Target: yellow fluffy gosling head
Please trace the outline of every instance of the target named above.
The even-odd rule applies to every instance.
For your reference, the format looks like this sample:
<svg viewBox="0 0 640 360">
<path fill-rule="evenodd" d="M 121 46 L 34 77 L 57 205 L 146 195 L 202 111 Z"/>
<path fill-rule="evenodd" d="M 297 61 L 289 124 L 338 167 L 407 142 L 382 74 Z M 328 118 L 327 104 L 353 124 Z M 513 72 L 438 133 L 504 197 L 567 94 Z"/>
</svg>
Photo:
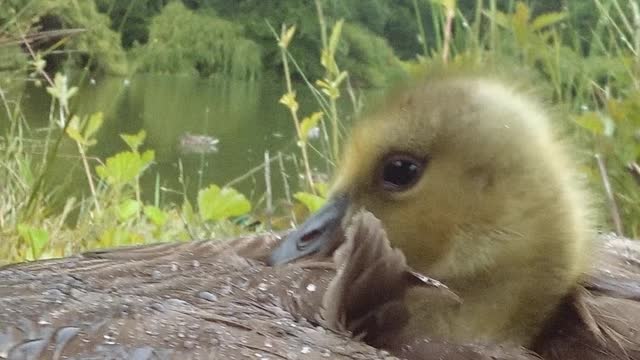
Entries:
<svg viewBox="0 0 640 360">
<path fill-rule="evenodd" d="M 363 206 L 381 220 L 393 245 L 404 252 L 410 266 L 447 284 L 462 298 L 462 305 L 431 303 L 413 299 L 413 326 L 427 335 L 458 341 L 484 341 L 528 345 L 537 334 L 547 317 L 576 284 L 585 268 L 591 235 L 585 194 L 575 176 L 574 165 L 563 146 L 554 136 L 547 111 L 542 104 L 503 82 L 481 76 L 449 75 L 422 82 L 396 94 L 381 109 L 354 127 L 334 183 L 328 204 L 295 231 L 272 255 L 270 261 L 274 264 L 284 263 L 309 254 L 331 250 L 336 245 L 330 240 L 344 218 Z"/>
</svg>

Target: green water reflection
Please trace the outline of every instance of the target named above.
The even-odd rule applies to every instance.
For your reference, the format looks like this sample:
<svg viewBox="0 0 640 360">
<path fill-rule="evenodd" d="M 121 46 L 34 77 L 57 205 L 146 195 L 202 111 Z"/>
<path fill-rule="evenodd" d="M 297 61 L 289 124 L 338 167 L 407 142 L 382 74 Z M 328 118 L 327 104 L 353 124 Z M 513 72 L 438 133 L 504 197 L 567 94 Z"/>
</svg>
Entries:
<svg viewBox="0 0 640 360">
<path fill-rule="evenodd" d="M 72 106 L 73 112 L 81 116 L 101 111 L 105 114 L 105 122 L 98 136 L 98 144 L 90 150 L 90 155 L 103 159 L 127 148 L 119 136 L 120 133 L 135 133 L 142 129 L 147 131 L 146 147 L 156 150 L 156 162 L 142 179 L 143 195 L 147 200 L 152 200 L 157 176 L 163 188 L 180 190 L 178 163 L 182 162 L 189 196 L 193 199 L 198 188 L 213 183 L 222 185 L 244 174 L 252 168 L 263 163 L 265 150 L 274 155 L 280 151 L 286 154 L 297 153 L 293 138 L 294 130 L 288 111 L 278 101 L 285 89 L 281 81 L 269 77 L 257 82 L 248 82 L 163 75 L 138 75 L 129 79 L 119 78 L 103 78 L 89 79 L 81 86 Z M 88 190 L 75 144 L 65 139 L 60 153 L 64 156 L 53 165 L 53 183 L 66 183 L 70 194 Z M 51 100 L 44 89 L 32 87 L 26 90 L 21 106 L 32 129 L 47 126 Z M 180 136 L 188 132 L 212 136 L 219 139 L 218 152 L 204 155 L 180 153 L 177 146 Z M 254 201 L 262 196 L 265 188 L 263 171 L 234 185 Z M 298 97 L 301 104 L 301 115 L 318 108 L 315 100 L 299 85 Z M 284 195 L 280 170 L 275 162 L 272 175 L 275 197 Z M 293 191 L 297 188 L 298 181 L 297 171 L 292 161 L 285 161 L 286 171 L 289 175 Z M 162 196 L 167 200 L 177 201 L 181 196 L 165 190 Z M 325 168 L 324 163 L 316 157 L 315 163 Z"/>
</svg>

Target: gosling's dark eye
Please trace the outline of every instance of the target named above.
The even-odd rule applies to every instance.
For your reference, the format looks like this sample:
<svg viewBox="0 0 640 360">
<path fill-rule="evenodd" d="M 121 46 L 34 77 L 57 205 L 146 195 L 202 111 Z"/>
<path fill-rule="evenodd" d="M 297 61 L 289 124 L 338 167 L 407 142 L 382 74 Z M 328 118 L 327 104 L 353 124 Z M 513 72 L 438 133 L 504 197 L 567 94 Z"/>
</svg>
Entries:
<svg viewBox="0 0 640 360">
<path fill-rule="evenodd" d="M 400 155 L 391 155 L 384 160 L 381 173 L 381 181 L 383 189 L 387 191 L 403 191 L 413 186 L 419 179 L 423 172 L 426 161 L 413 157 L 410 155 L 398 154 Z"/>
</svg>

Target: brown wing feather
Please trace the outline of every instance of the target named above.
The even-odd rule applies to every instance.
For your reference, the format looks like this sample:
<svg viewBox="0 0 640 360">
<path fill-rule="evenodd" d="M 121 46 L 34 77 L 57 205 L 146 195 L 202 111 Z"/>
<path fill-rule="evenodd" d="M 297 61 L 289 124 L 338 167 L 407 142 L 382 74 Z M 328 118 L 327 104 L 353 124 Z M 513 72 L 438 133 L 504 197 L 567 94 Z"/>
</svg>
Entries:
<svg viewBox="0 0 640 360">
<path fill-rule="evenodd" d="M 402 298 L 407 287 L 425 283 L 407 268 L 403 254 L 391 248 L 378 221 L 364 213 L 355 218 L 344 245 L 331 262 L 302 263 L 276 268 L 266 267 L 260 262 L 279 241 L 279 236 L 269 234 L 239 238 L 224 242 L 209 241 L 156 245 L 88 253 L 83 256 L 15 265 L 0 269 L 0 329 L 0 357 L 9 358 L 186 358 L 214 358 L 263 355 L 267 357 L 313 359 L 392 358 L 372 347 L 314 326 L 322 307 L 323 324 L 336 330 L 364 336 L 366 341 L 410 360 L 448 359 L 452 360 L 511 359 L 535 359 L 534 355 L 524 350 L 490 345 L 454 344 L 417 337 L 400 338 L 394 330 L 402 327 L 407 313 Z M 597 265 L 583 287 L 564 303 L 534 349 L 546 359 L 590 360 L 611 359 L 640 359 L 640 309 L 637 289 L 640 259 L 638 244 L 611 238 L 604 245 Z M 451 296 L 441 288 L 443 296 Z"/>
<path fill-rule="evenodd" d="M 253 357 L 319 359 L 388 358 L 375 348 L 314 326 L 304 319 L 319 308 L 321 296 L 335 273 L 331 270 L 307 269 L 297 266 L 269 268 L 254 260 L 239 256 L 238 252 L 258 256 L 277 241 L 276 236 L 264 236 L 237 239 L 230 243 L 202 242 L 157 245 L 120 250 L 94 252 L 84 256 L 16 265 L 0 269 L 0 354 L 0 358 L 18 359 L 93 358 L 134 359 L 209 359 Z M 299 309 L 296 317 L 282 308 Z M 310 284 L 316 286 L 317 291 L 310 291 Z"/>
<path fill-rule="evenodd" d="M 404 255 L 398 250 L 392 248 L 379 220 L 369 212 L 361 211 L 354 216 L 347 230 L 345 243 L 334 253 L 334 261 L 338 270 L 324 296 L 321 323 L 326 327 L 339 331 L 357 335 L 373 346 L 387 349 L 393 354 L 409 360 L 428 360 L 437 359 L 460 360 L 530 360 L 539 358 L 525 349 L 485 344 L 456 344 L 414 335 L 400 335 L 410 315 L 404 299 L 407 289 L 412 286 L 423 286 L 433 289 L 448 301 L 459 301 L 456 295 L 441 283 L 416 273 L 407 267 Z"/>
<path fill-rule="evenodd" d="M 557 314 L 549 323 L 535 347 L 544 358 L 550 360 L 602 360 L 606 359 L 623 360 L 640 360 L 640 242 L 610 236 L 604 236 L 595 258 L 593 270 L 586 278 L 583 285 L 558 309 Z"/>
<path fill-rule="evenodd" d="M 402 326 L 403 320 L 394 316 L 405 311 L 401 300 L 406 286 L 434 284 L 410 272 L 401 253 L 391 248 L 378 222 L 363 215 L 352 229 L 350 245 L 341 250 L 331 262 L 305 262 L 282 267 L 266 267 L 256 259 L 264 259 L 280 238 L 275 235 L 250 236 L 223 242 L 206 241 L 174 244 L 165 244 L 92 252 L 78 257 L 21 264 L 0 269 L 0 318 L 0 357 L 14 359 L 101 358 L 124 359 L 207 359 L 251 357 L 314 359 L 396 359 L 390 354 L 348 337 L 316 326 L 319 309 L 324 305 L 325 323 L 336 329 L 366 334 L 369 342 L 386 345 L 389 351 L 410 360 L 449 359 L 453 360 L 516 359 L 533 359 L 521 349 L 506 349 L 492 346 L 458 345 L 427 341 L 423 338 L 395 339 L 393 329 Z"/>
</svg>

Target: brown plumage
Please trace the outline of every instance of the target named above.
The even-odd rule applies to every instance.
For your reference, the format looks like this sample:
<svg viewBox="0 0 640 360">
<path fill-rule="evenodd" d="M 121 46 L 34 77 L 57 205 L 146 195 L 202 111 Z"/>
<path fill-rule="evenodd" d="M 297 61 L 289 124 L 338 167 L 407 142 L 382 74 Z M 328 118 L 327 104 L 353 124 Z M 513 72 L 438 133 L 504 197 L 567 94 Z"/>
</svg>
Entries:
<svg viewBox="0 0 640 360">
<path fill-rule="evenodd" d="M 533 347 L 544 359 L 591 360 L 617 359 L 621 360 L 640 359 L 640 243 L 615 237 L 610 235 L 601 238 L 596 250 L 590 271 L 577 289 L 571 293 L 557 309 L 555 314 L 547 323 L 542 333 L 536 340 Z"/>
<path fill-rule="evenodd" d="M 213 241 L 155 245 L 93 252 L 77 257 L 14 265 L 0 269 L 0 306 L 6 310 L 0 313 L 0 358 L 18 359 L 87 358 L 136 359 L 205 359 L 254 357 L 258 358 L 339 359 L 394 359 L 390 354 L 365 344 L 360 339 L 402 358 L 413 360 L 449 359 L 460 360 L 538 359 L 526 350 L 490 344 L 458 344 L 445 341 L 434 341 L 419 335 L 401 336 L 399 331 L 408 321 L 408 309 L 404 301 L 407 288 L 421 287 L 432 296 L 454 304 L 459 300 L 445 287 L 432 280 L 418 276 L 409 269 L 401 252 L 390 247 L 380 223 L 371 214 L 361 213 L 356 216 L 347 232 L 346 242 L 339 247 L 332 259 L 316 258 L 281 267 L 265 267 L 262 262 L 278 241 L 278 235 L 266 234 L 239 238 L 228 242 Z M 640 247 L 629 240 L 605 238 L 598 268 L 576 302 L 567 302 L 557 320 L 541 338 L 536 348 L 549 359 L 635 359 L 633 323 L 640 314 L 633 309 L 639 299 Z"/>
<path fill-rule="evenodd" d="M 532 359 L 525 351 L 490 345 L 467 345 L 425 341 L 421 338 L 391 340 L 393 332 L 406 324 L 407 309 L 402 300 L 407 287 L 420 286 L 455 303 L 455 297 L 444 286 L 408 271 L 403 254 L 391 248 L 378 222 L 371 215 L 362 214 L 356 217 L 345 242 L 333 259 L 318 259 L 276 268 L 263 266 L 262 261 L 277 242 L 278 236 L 271 234 L 239 238 L 228 242 L 201 242 L 155 245 L 93 252 L 77 257 L 14 265 L 0 269 L 0 305 L 4 310 L 0 315 L 0 358 L 19 359 L 95 359 L 208 359 L 248 357 L 278 359 L 395 359 L 390 353 L 370 346 L 357 339 L 363 337 L 372 343 L 385 344 L 390 351 L 415 360 L 436 359 L 447 353 L 450 359 L 488 360 L 493 359 Z"/>
</svg>

